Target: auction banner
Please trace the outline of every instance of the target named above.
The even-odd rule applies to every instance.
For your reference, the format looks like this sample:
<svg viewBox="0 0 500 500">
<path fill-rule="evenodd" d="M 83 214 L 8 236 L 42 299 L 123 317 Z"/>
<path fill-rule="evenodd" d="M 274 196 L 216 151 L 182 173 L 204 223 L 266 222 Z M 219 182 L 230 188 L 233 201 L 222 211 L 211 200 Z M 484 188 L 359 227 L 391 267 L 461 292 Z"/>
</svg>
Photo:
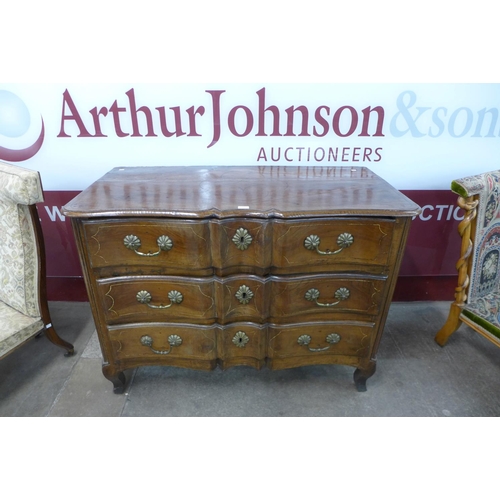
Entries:
<svg viewBox="0 0 500 500">
<path fill-rule="evenodd" d="M 423 212 L 414 220 L 400 274 L 396 297 L 405 300 L 452 300 L 460 245 L 457 226 L 463 215 L 456 205 L 456 196 L 448 189 L 453 179 L 500 168 L 500 84 L 133 84 L 0 84 L 0 160 L 39 170 L 47 199 L 38 207 L 46 240 L 49 299 L 79 300 L 82 275 L 70 224 L 61 213 L 61 207 L 106 172 L 117 166 L 274 165 L 284 168 L 289 164 L 307 168 L 367 166 L 420 205 Z"/>
</svg>

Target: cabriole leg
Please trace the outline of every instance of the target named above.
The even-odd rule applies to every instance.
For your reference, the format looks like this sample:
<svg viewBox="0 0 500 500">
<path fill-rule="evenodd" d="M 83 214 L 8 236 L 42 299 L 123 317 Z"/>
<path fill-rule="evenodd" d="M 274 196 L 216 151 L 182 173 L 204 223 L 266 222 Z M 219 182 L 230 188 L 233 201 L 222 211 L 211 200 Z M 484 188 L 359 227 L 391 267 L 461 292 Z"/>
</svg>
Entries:
<svg viewBox="0 0 500 500">
<path fill-rule="evenodd" d="M 126 381 L 125 377 L 122 371 L 119 371 L 110 365 L 103 365 L 102 370 L 104 376 L 113 383 L 114 388 L 113 390 L 115 394 L 121 394 L 124 392 Z"/>
<path fill-rule="evenodd" d="M 375 373 L 376 369 L 376 361 L 371 360 L 366 368 L 357 368 L 354 373 L 353 377 L 356 388 L 358 392 L 366 392 L 367 388 L 366 387 L 366 383 L 367 379 L 371 377 Z"/>
</svg>

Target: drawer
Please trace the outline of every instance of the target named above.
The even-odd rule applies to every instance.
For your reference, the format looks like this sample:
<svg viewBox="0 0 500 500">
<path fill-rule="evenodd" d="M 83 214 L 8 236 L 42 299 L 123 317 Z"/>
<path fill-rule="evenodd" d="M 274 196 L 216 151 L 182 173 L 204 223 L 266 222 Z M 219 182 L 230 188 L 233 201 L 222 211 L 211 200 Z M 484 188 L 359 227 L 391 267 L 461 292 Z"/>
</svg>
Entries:
<svg viewBox="0 0 500 500">
<path fill-rule="evenodd" d="M 364 268 L 373 272 L 378 268 L 384 269 L 389 265 L 395 223 L 395 219 L 371 218 L 347 218 L 314 219 L 299 221 L 285 221 L 275 220 L 273 227 L 273 273 L 282 274 L 294 272 L 329 271 L 358 271 Z"/>
<path fill-rule="evenodd" d="M 246 365 L 260 368 L 264 363 L 266 355 L 266 337 L 267 327 L 263 325 L 259 325 L 251 323 L 234 323 L 218 330 L 217 335 L 218 340 L 217 345 L 218 357 L 221 361 L 222 367 L 225 368 L 236 365 Z"/>
<path fill-rule="evenodd" d="M 340 355 L 345 356 L 365 357 L 369 354 L 375 335 L 373 324 L 357 322 L 344 322 L 340 323 L 330 322 L 326 323 L 286 325 L 269 325 L 268 358 L 281 358 L 300 357 L 306 360 L 306 364 L 311 363 L 310 358 Z"/>
<path fill-rule="evenodd" d="M 236 272 L 248 272 L 254 274 L 263 274 L 268 271 L 271 261 L 272 224 L 267 221 L 251 219 L 229 219 L 221 221 L 211 221 L 210 225 L 212 245 L 213 264 L 219 275 L 226 275 Z"/>
<path fill-rule="evenodd" d="M 216 317 L 214 283 L 212 279 L 167 277 L 163 278 L 149 277 L 127 277 L 98 280 L 97 287 L 100 302 L 104 305 L 103 310 L 106 322 L 111 325 L 116 324 L 147 322 L 191 322 L 199 324 L 210 324 Z"/>
<path fill-rule="evenodd" d="M 264 320 L 265 321 L 269 313 L 269 302 L 270 284 L 268 280 L 257 276 L 245 275 L 235 275 L 237 276 L 221 279 L 217 279 L 215 287 L 219 292 L 217 295 L 219 323 L 225 324 L 236 321 L 247 321 L 259 323 Z"/>
<path fill-rule="evenodd" d="M 109 338 L 112 344 L 116 360 L 125 360 L 135 358 L 151 360 L 157 360 L 160 365 L 171 359 L 215 360 L 217 356 L 216 341 L 216 328 L 190 325 L 169 325 L 159 324 L 139 327 L 128 325 L 117 328 L 109 329 Z"/>
<path fill-rule="evenodd" d="M 385 295 L 386 279 L 382 277 L 372 276 L 365 278 L 358 275 L 310 275 L 291 278 L 272 277 L 270 321 L 280 323 L 295 321 L 319 320 L 328 316 L 337 319 L 348 319 L 353 315 L 367 315 L 374 316 L 378 314 Z"/>
<path fill-rule="evenodd" d="M 139 268 L 155 266 L 164 270 L 172 270 L 176 269 L 186 274 L 192 269 L 205 269 L 211 267 L 210 241 L 208 222 L 204 221 L 170 221 L 166 219 L 135 219 L 121 220 L 112 219 L 93 222 L 85 222 L 83 227 L 89 257 L 93 268 L 134 266 Z"/>
</svg>

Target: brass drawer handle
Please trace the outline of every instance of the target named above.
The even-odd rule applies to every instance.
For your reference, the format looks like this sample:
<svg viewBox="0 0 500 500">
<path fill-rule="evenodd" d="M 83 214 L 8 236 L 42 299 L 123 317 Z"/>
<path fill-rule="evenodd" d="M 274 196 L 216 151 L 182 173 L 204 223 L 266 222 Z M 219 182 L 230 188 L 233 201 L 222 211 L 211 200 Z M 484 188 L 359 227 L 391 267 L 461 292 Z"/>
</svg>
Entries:
<svg viewBox="0 0 500 500">
<path fill-rule="evenodd" d="M 152 298 L 151 294 L 147 291 L 143 290 L 136 294 L 136 299 L 139 303 L 144 304 L 151 308 L 158 309 L 165 309 L 169 308 L 174 304 L 180 304 L 183 300 L 183 296 L 179 291 L 173 290 L 168 293 L 168 297 L 170 300 L 170 305 L 161 305 L 157 306 L 157 305 L 150 304 Z"/>
<path fill-rule="evenodd" d="M 153 257 L 159 255 L 163 251 L 169 251 L 173 247 L 173 243 L 171 239 L 166 235 L 162 235 L 157 238 L 157 244 L 160 249 L 156 252 L 152 252 L 144 253 L 137 250 L 141 245 L 141 239 L 134 235 L 128 235 L 124 238 L 123 242 L 126 248 L 134 251 L 138 255 L 146 257 Z"/>
<path fill-rule="evenodd" d="M 324 307 L 332 307 L 338 304 L 342 301 L 348 299 L 350 295 L 349 289 L 342 287 L 337 290 L 334 295 L 337 301 L 332 303 L 321 303 L 317 301 L 320 295 L 320 291 L 314 288 L 308 290 L 305 295 L 305 299 L 309 301 L 314 302 L 319 306 Z"/>
<path fill-rule="evenodd" d="M 243 228 L 239 228 L 236 232 L 232 239 L 233 243 L 235 244 L 237 248 L 243 251 L 247 249 L 251 244 L 253 239 L 248 230 Z"/>
<path fill-rule="evenodd" d="M 314 352 L 327 351 L 332 345 L 321 348 L 313 348 L 309 347 L 311 340 L 311 336 L 305 334 L 298 337 L 297 341 L 299 345 L 308 347 L 309 351 Z M 326 336 L 326 341 L 330 344 L 336 344 L 340 342 L 341 338 L 340 334 L 335 333 L 331 333 Z"/>
<path fill-rule="evenodd" d="M 234 336 L 232 340 L 232 341 L 236 346 L 240 348 L 244 348 L 249 341 L 250 340 L 248 336 L 245 332 L 241 331 L 238 331 Z"/>
<path fill-rule="evenodd" d="M 341 233 L 337 239 L 337 243 L 340 248 L 334 251 L 327 250 L 322 252 L 319 247 L 321 241 L 318 235 L 309 235 L 304 241 L 304 246 L 309 250 L 316 250 L 317 253 L 323 255 L 333 255 L 337 254 L 346 248 L 352 245 L 354 241 L 352 234 L 348 233 Z"/>
<path fill-rule="evenodd" d="M 153 341 L 151 337 L 146 335 L 141 337 L 140 341 L 142 345 L 148 347 L 156 354 L 162 355 L 166 355 L 170 353 L 172 349 L 172 347 L 176 347 L 182 345 L 182 338 L 177 335 L 173 334 L 168 337 L 168 341 L 170 348 L 166 351 L 162 351 L 156 350 L 152 347 Z"/>
<path fill-rule="evenodd" d="M 235 294 L 235 296 L 241 304 L 248 304 L 252 298 L 253 298 L 254 294 L 248 286 L 244 285 L 242 285 Z"/>
</svg>

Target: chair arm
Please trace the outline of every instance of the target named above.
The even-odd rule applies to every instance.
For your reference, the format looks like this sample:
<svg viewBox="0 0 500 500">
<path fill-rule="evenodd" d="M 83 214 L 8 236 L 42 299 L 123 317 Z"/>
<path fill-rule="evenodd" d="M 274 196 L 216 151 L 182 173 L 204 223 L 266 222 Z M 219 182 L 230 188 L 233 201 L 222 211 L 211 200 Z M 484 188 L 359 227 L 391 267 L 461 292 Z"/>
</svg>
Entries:
<svg viewBox="0 0 500 500">
<path fill-rule="evenodd" d="M 500 170 L 488 172 L 451 181 L 451 190 L 455 193 L 464 198 L 468 198 L 475 195 L 481 194 L 487 187 L 488 180 L 492 180 L 494 182 L 500 182 Z"/>
<path fill-rule="evenodd" d="M 44 201 L 43 192 L 40 179 L 40 174 L 36 171 L 30 170 L 17 166 L 10 165 L 0 161 L 0 199 L 19 205 L 30 205 Z"/>
</svg>

